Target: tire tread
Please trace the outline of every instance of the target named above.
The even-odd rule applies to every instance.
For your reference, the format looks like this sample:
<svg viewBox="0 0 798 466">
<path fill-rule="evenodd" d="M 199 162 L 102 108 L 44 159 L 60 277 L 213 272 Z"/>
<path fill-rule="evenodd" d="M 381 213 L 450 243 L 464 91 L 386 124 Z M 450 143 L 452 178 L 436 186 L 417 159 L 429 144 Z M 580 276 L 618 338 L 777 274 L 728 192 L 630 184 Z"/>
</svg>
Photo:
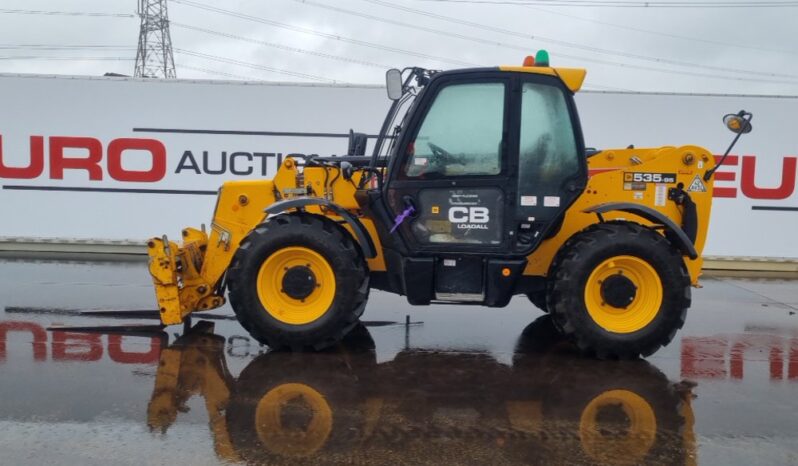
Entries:
<svg viewBox="0 0 798 466">
<path fill-rule="evenodd" d="M 631 359 L 641 356 L 649 356 L 672 341 L 677 331 L 684 326 L 687 310 L 691 304 L 690 278 L 679 253 L 664 236 L 645 226 L 630 222 L 610 222 L 595 224 L 568 240 L 555 259 L 552 266 L 553 273 L 547 291 L 547 306 L 551 313 L 555 327 L 575 343 L 582 352 L 594 355 L 600 359 Z M 602 250 L 622 247 L 630 244 L 638 247 L 645 246 L 651 250 L 654 257 L 663 256 L 662 264 L 667 264 L 669 269 L 664 277 L 662 271 L 658 270 L 664 291 L 663 306 L 667 300 L 672 306 L 660 311 L 667 313 L 654 319 L 659 323 L 659 328 L 647 328 L 632 334 L 645 333 L 634 338 L 597 330 L 598 326 L 588 317 L 579 314 L 587 314 L 584 303 L 584 287 L 580 285 L 585 274 L 586 263 L 598 256 Z M 592 326 L 584 324 L 588 319 Z M 675 287 L 682 289 L 675 292 Z"/>
<path fill-rule="evenodd" d="M 241 325 L 252 337 L 274 349 L 289 349 L 293 351 L 302 351 L 309 348 L 321 350 L 339 342 L 356 326 L 365 309 L 369 293 L 369 275 L 362 252 L 349 233 L 333 222 L 320 216 L 300 213 L 291 213 L 271 217 L 251 231 L 241 243 L 233 258 L 229 271 L 228 283 L 230 303 Z M 328 259 L 336 272 L 336 282 L 340 284 L 339 275 L 345 281 L 352 281 L 352 301 L 341 317 L 334 320 L 333 325 L 314 331 L 292 331 L 267 325 L 252 312 L 265 312 L 261 306 L 252 306 L 253 300 L 257 298 L 257 292 L 246 286 L 246 282 L 251 281 L 253 274 L 257 277 L 257 270 L 249 270 L 259 263 L 257 255 L 278 237 L 282 242 L 287 235 L 306 238 L 317 238 L 334 251 Z M 252 307 L 260 308 L 253 311 Z"/>
</svg>

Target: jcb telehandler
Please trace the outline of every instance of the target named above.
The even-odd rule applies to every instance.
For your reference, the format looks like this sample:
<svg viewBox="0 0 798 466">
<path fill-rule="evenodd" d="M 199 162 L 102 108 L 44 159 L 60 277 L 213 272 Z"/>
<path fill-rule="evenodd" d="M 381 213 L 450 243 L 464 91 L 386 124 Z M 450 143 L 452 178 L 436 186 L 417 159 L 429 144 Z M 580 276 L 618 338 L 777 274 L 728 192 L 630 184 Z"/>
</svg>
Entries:
<svg viewBox="0 0 798 466">
<path fill-rule="evenodd" d="M 255 338 L 273 348 L 320 349 L 340 341 L 358 322 L 372 288 L 404 295 L 410 304 L 460 303 L 502 308 L 518 293 L 552 316 L 557 327 L 583 350 L 601 358 L 629 358 L 650 354 L 670 342 L 682 324 L 691 301 L 691 285 L 698 285 L 711 208 L 715 161 L 711 152 L 696 146 L 586 150 L 573 97 L 583 83 L 586 70 L 549 67 L 547 52 L 542 51 L 519 66 L 436 72 L 415 68 L 387 72 L 387 91 L 393 101 L 370 157 L 364 156 L 367 136 L 350 132 L 350 154 L 338 157 L 286 157 L 272 180 L 229 181 L 220 188 L 210 233 L 190 227 L 182 230 L 182 245 L 161 237 L 148 241 L 150 263 L 163 325 L 179 324 L 191 313 L 221 307 L 226 291 L 238 320 Z M 724 123 L 739 136 L 751 130 L 751 114 L 743 111 L 725 116 Z M 393 126 L 408 102 L 400 124 Z"/>
</svg>

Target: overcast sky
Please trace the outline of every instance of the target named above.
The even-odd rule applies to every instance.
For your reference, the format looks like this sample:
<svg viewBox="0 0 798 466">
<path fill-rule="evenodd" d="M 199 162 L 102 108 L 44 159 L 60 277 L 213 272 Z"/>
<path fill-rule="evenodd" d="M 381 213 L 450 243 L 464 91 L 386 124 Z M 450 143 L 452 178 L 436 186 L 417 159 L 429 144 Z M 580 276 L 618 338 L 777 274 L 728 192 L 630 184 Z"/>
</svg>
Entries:
<svg viewBox="0 0 798 466">
<path fill-rule="evenodd" d="M 169 0 L 169 16 L 178 78 L 267 80 L 272 81 L 328 81 L 381 84 L 386 68 L 414 65 L 437 69 L 521 63 L 527 50 L 548 49 L 554 66 L 587 67 L 586 88 L 649 91 L 769 94 L 798 95 L 798 1 L 795 7 L 723 8 L 650 8 L 570 7 L 530 5 L 471 3 L 458 1 L 410 0 L 229 0 L 221 3 L 207 0 Z M 0 6 L 0 72 L 97 75 L 110 72 L 132 75 L 140 22 L 136 14 L 136 0 L 3 0 Z M 28 10 L 123 14 L 119 17 L 72 16 L 13 13 L 8 10 Z M 210 5 L 225 11 L 210 11 L 201 5 Z"/>
</svg>

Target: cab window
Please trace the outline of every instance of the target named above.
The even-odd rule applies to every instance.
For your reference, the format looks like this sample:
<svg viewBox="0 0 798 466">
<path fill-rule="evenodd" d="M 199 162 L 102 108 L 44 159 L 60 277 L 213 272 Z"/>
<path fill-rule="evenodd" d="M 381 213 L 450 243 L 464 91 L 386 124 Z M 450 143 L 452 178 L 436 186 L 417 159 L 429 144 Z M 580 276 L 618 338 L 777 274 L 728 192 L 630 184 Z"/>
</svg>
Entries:
<svg viewBox="0 0 798 466">
<path fill-rule="evenodd" d="M 545 194 L 558 192 L 564 180 L 578 173 L 580 168 L 574 132 L 564 94 L 562 90 L 553 86 L 527 82 L 522 85 L 522 101 L 519 164 L 519 194 L 532 193 Z"/>
<path fill-rule="evenodd" d="M 501 171 L 501 150 L 504 127 L 505 83 L 483 83 L 453 84 L 443 88 L 436 96 L 423 121 L 413 142 L 407 146 L 408 157 L 402 172 L 406 177 L 448 177 L 482 175 L 498 175 Z"/>
</svg>

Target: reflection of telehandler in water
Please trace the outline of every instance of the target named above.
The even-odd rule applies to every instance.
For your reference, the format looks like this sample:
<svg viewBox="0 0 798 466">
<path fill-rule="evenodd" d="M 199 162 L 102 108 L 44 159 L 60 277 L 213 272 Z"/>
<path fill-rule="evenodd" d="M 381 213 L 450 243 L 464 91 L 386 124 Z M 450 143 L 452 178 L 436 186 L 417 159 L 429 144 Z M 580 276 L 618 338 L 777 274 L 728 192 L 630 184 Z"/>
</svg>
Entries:
<svg viewBox="0 0 798 466">
<path fill-rule="evenodd" d="M 165 432 L 175 421 L 179 412 L 184 412 L 189 409 L 184 404 L 194 395 L 199 395 L 204 398 L 217 454 L 222 459 L 234 460 L 236 456 L 232 448 L 227 430 L 224 413 L 230 397 L 230 389 L 235 382 L 229 373 L 224 355 L 225 338 L 213 333 L 214 324 L 203 320 L 167 348 L 162 349 L 153 393 L 148 408 L 148 424 L 151 429 Z"/>
<path fill-rule="evenodd" d="M 695 447 L 690 386 L 671 383 L 662 373 L 645 361 L 599 363 L 571 356 L 572 347 L 560 340 L 546 316 L 527 327 L 519 340 L 511 369 L 484 353 L 452 353 L 404 351 L 391 361 L 377 365 L 370 337 L 364 327 L 334 351 L 317 354 L 266 353 L 253 360 L 235 382 L 229 375 L 224 357 L 224 338 L 212 334 L 212 327 L 201 323 L 163 352 L 148 416 L 149 427 L 165 431 L 174 421 L 188 399 L 196 393 L 205 398 L 217 454 L 221 460 L 263 463 L 465 464 L 551 463 L 602 464 L 695 464 Z"/>
</svg>

